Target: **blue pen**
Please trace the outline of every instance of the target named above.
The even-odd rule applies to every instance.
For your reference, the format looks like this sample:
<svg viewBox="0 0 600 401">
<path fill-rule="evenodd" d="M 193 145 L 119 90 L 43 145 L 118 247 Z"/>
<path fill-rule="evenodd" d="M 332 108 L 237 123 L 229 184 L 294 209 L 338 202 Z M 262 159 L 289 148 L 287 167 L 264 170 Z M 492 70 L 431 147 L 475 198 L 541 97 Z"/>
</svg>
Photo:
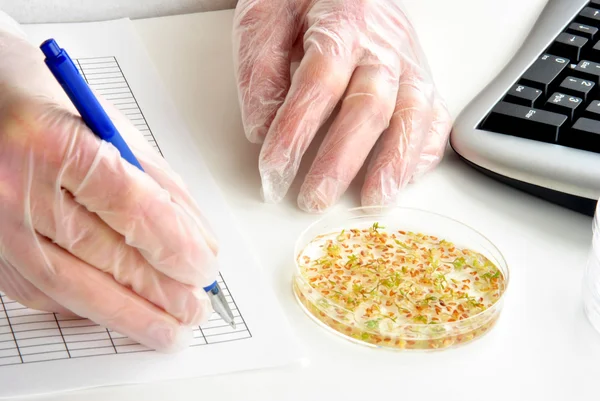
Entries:
<svg viewBox="0 0 600 401">
<path fill-rule="evenodd" d="M 48 39 L 39 46 L 46 57 L 45 62 L 49 69 L 60 84 L 80 114 L 83 120 L 93 133 L 103 140 L 111 144 L 119 151 L 121 156 L 131 164 L 144 171 L 142 167 L 106 113 L 69 56 L 65 50 L 60 48 L 54 39 Z M 204 289 L 208 294 L 214 310 L 230 325 L 235 328 L 234 316 L 217 281 Z"/>
</svg>

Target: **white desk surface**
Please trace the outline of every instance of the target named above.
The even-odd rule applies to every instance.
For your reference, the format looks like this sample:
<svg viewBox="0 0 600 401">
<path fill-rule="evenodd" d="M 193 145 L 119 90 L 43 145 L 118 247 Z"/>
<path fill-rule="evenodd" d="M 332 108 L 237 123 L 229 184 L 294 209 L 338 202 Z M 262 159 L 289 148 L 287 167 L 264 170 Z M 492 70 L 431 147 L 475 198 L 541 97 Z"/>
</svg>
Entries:
<svg viewBox="0 0 600 401">
<path fill-rule="evenodd" d="M 311 365 L 140 386 L 108 388 L 51 397 L 57 400 L 282 400 L 365 400 L 380 399 L 459 400 L 537 400 L 598 399 L 596 383 L 600 374 L 600 335 L 593 331 L 584 316 L 580 297 L 581 279 L 591 235 L 591 219 L 544 202 L 490 180 L 464 165 L 450 150 L 438 169 L 404 191 L 400 203 L 444 213 L 475 227 L 498 245 L 508 262 L 512 274 L 503 314 L 496 328 L 481 340 L 460 348 L 434 353 L 390 353 L 353 345 L 322 331 L 302 313 L 290 292 L 294 239 L 316 217 L 297 210 L 298 181 L 283 204 L 269 205 L 261 203 L 257 167 L 258 146 L 247 143 L 242 131 L 231 63 L 231 11 L 217 13 L 181 16 L 135 22 L 150 54 L 228 200 L 233 213 L 265 271 L 265 279 L 272 286 L 304 346 Z M 420 34 L 438 84 L 454 115 L 500 70 L 520 44 L 546 2 L 542 0 L 406 0 L 407 7 Z M 358 206 L 359 185 L 354 186 L 339 206 Z"/>
</svg>

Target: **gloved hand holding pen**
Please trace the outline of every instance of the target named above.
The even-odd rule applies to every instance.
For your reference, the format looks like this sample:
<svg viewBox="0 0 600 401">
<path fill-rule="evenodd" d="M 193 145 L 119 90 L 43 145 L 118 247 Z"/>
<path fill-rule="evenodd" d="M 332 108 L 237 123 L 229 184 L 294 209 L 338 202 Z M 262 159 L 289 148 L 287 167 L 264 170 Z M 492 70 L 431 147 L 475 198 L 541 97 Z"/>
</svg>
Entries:
<svg viewBox="0 0 600 401">
<path fill-rule="evenodd" d="M 204 288 L 215 280 L 218 268 L 216 262 L 217 245 L 196 205 L 180 179 L 131 124 L 114 109 L 104 102 L 104 107 L 143 167 L 145 173 L 128 164 L 113 147 L 97 138 L 83 123 L 71 103 L 45 65 L 41 51 L 15 34 L 0 30 L 0 60 L 11 60 L 0 64 L 0 290 L 24 305 L 37 309 L 79 315 L 119 332 L 151 348 L 166 351 L 178 349 L 191 340 L 190 327 L 206 321 L 212 310 Z"/>
<path fill-rule="evenodd" d="M 362 205 L 376 206 L 393 204 L 402 188 L 413 179 L 435 167 L 442 157 L 451 127 L 450 116 L 435 87 L 415 31 L 403 11 L 399 0 L 295 0 L 286 2 L 267 0 L 239 0 L 234 21 L 234 56 L 245 133 L 251 142 L 262 143 L 259 165 L 265 201 L 278 202 L 285 195 L 296 175 L 302 158 L 318 130 L 328 118 L 337 104 L 341 102 L 340 112 L 331 126 L 303 183 L 298 201 L 300 208 L 312 212 L 323 211 L 337 202 L 373 150 L 362 192 Z M 290 78 L 290 63 L 301 60 L 295 75 Z"/>
</svg>

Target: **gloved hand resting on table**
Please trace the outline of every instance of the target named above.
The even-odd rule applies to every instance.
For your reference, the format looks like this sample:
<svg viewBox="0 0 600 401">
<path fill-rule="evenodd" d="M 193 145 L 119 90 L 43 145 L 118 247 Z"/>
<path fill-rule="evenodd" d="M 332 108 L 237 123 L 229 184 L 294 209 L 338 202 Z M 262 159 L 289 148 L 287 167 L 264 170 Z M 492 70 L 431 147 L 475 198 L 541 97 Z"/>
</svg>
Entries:
<svg viewBox="0 0 600 401">
<path fill-rule="evenodd" d="M 202 288 L 215 280 L 217 272 L 216 258 L 217 246 L 193 200 L 180 179 L 127 120 L 105 102 L 103 104 L 146 172 L 142 172 L 126 162 L 112 145 L 100 141 L 83 123 L 71 103 L 45 65 L 40 50 L 14 34 L 0 30 L 0 290 L 13 299 L 31 308 L 83 316 L 130 337 L 151 348 L 166 351 L 176 350 L 191 340 L 191 327 L 207 320 L 212 311 L 209 299 Z"/>
<path fill-rule="evenodd" d="M 260 0 L 239 0 L 235 14 L 234 27 L 234 55 L 243 122 L 248 140 L 262 144 L 259 165 L 264 200 L 277 203 L 285 195 L 296 175 L 302 158 L 317 131 L 327 119 L 341 100 L 341 107 L 321 146 L 309 172 L 304 178 L 298 201 L 300 207 L 306 211 L 322 211 L 334 204 L 345 191 L 365 161 L 370 151 L 374 150 L 362 189 L 362 205 L 367 206 L 380 206 L 392 204 L 403 186 L 415 177 L 435 167 L 442 157 L 451 126 L 450 116 L 437 92 L 414 30 L 403 11 L 399 0 L 294 0 L 286 1 Z M 291 79 L 290 63 L 299 59 L 301 63 Z"/>
</svg>

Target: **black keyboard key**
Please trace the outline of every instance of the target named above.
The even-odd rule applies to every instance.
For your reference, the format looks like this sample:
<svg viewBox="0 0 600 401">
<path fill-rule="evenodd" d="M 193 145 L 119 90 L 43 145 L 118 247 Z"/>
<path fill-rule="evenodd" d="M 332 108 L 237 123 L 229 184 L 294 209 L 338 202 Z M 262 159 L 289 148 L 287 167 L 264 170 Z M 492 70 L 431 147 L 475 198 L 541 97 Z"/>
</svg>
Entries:
<svg viewBox="0 0 600 401">
<path fill-rule="evenodd" d="M 600 62 L 600 41 L 598 41 L 592 48 L 585 52 L 585 54 L 584 58 L 588 59 L 591 61 L 595 61 Z"/>
<path fill-rule="evenodd" d="M 590 5 L 597 6 L 599 9 L 600 7 L 600 0 L 591 0 L 590 3 Z"/>
<path fill-rule="evenodd" d="M 559 139 L 559 143 L 566 146 L 577 148 L 600 153 L 600 121 L 590 119 L 582 117 L 577 120 L 569 132 L 562 133 Z"/>
<path fill-rule="evenodd" d="M 591 41 L 595 39 L 598 32 L 598 28 L 591 26 L 578 23 L 571 23 L 566 31 L 566 32 L 586 38 Z"/>
<path fill-rule="evenodd" d="M 600 81 L 600 64 L 586 60 L 582 60 L 576 65 L 569 70 L 569 74 L 591 81 L 598 85 Z"/>
<path fill-rule="evenodd" d="M 490 112 L 483 125 L 483 129 L 494 132 L 537 140 L 545 142 L 555 143 L 557 140 L 562 128 L 566 126 L 567 117 L 563 115 L 547 111 L 509 103 L 500 101 Z"/>
<path fill-rule="evenodd" d="M 600 122 L 600 101 L 598 100 L 594 100 L 588 105 L 583 114 L 583 116 L 592 119 L 599 120 Z"/>
<path fill-rule="evenodd" d="M 559 91 L 567 94 L 582 98 L 584 102 L 587 102 L 596 85 L 594 82 L 587 80 L 570 76 L 567 76 L 563 81 L 558 88 Z"/>
<path fill-rule="evenodd" d="M 575 118 L 579 116 L 579 111 L 584 103 L 582 99 L 577 97 L 571 96 L 561 93 L 555 92 L 547 101 L 544 107 L 546 110 L 565 115 L 569 118 L 569 121 L 573 122 Z"/>
<path fill-rule="evenodd" d="M 548 95 L 555 80 L 560 77 L 564 70 L 569 64 L 570 60 L 568 59 L 547 54 L 544 54 L 533 63 L 523 75 L 520 81 L 521 85 L 537 88 L 543 91 L 544 95 Z"/>
<path fill-rule="evenodd" d="M 536 107 L 536 106 L 540 99 L 542 94 L 541 90 L 517 84 L 514 84 L 505 96 L 504 101 L 512 103 L 518 104 L 529 107 Z"/>
<path fill-rule="evenodd" d="M 584 37 L 563 32 L 564 33 L 559 34 L 550 48 L 548 52 L 554 55 L 561 56 L 569 59 L 573 62 L 579 61 L 582 55 L 582 50 L 589 40 Z"/>
<path fill-rule="evenodd" d="M 593 26 L 597 27 L 600 26 L 600 9 L 589 7 L 585 7 L 576 18 L 577 21 L 587 25 Z"/>
</svg>

